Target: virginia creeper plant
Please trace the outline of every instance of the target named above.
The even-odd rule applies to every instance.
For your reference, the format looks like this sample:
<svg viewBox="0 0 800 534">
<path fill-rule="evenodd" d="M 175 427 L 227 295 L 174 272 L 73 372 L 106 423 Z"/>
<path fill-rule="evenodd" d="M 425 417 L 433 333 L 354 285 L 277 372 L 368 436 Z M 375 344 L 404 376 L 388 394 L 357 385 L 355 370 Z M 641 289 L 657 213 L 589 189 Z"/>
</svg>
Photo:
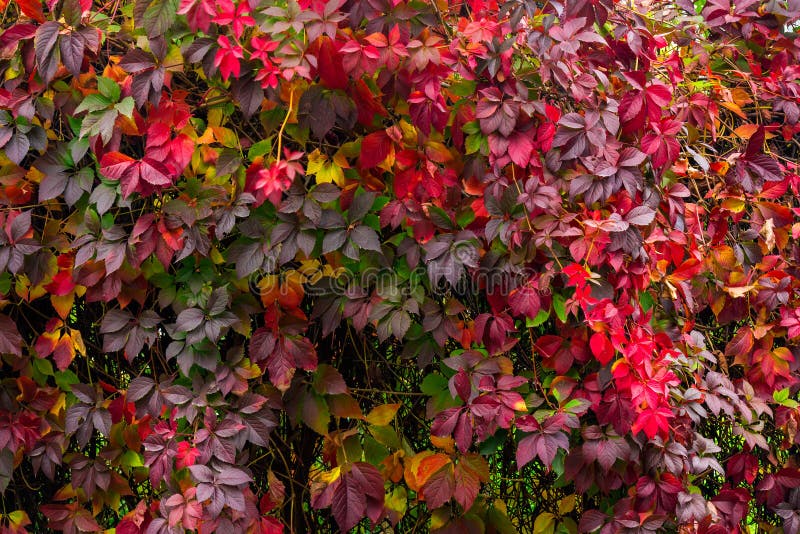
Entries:
<svg viewBox="0 0 800 534">
<path fill-rule="evenodd" d="M 797 533 L 800 529 L 800 380 L 800 174 L 800 49 L 798 0 L 430 0 L 0 0 L 0 533 L 47 532 L 179 533 L 386 532 L 491 533 Z"/>
</svg>

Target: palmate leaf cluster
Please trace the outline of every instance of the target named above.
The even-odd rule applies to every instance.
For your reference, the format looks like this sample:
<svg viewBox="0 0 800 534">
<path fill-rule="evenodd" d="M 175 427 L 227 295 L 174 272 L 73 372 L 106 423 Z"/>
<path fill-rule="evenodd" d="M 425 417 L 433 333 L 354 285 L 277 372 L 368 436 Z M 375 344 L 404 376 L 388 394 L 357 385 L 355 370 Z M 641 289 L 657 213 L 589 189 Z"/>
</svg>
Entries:
<svg viewBox="0 0 800 534">
<path fill-rule="evenodd" d="M 800 136 L 800 5 L 796 0 L 621 1 L 605 0 L 133 0 L 0 0 L 0 533 L 60 531 L 133 533 L 228 532 L 655 533 L 798 532 L 799 528 L 800 208 L 798 204 Z"/>
</svg>

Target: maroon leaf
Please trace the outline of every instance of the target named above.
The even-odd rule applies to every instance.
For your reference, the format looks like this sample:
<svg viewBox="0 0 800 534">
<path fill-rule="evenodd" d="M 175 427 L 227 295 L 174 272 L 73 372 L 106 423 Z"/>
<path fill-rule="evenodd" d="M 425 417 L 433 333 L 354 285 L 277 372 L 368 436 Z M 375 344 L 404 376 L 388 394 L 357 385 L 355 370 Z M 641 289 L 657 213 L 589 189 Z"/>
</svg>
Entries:
<svg viewBox="0 0 800 534">
<path fill-rule="evenodd" d="M 61 28 L 58 22 L 52 21 L 47 21 L 38 28 L 34 40 L 36 61 L 39 71 L 40 76 L 45 83 L 49 83 L 53 78 L 58 67 L 60 56 L 60 50 L 56 46 Z"/>
<path fill-rule="evenodd" d="M 423 486 L 423 490 L 428 507 L 432 510 L 441 507 L 452 499 L 456 490 L 456 483 L 453 464 L 449 462 L 431 475 Z M 466 489 L 460 497 L 462 501 L 467 502 L 469 495 Z"/>
<path fill-rule="evenodd" d="M 23 340 L 13 320 L 4 314 L 0 314 L 0 353 L 5 354 L 12 354 L 20 357 L 22 353 Z"/>
<path fill-rule="evenodd" d="M 362 462 L 355 462 L 350 467 L 349 471 L 342 474 L 341 482 L 336 488 L 333 494 L 332 505 L 332 511 L 337 523 L 342 531 L 350 531 L 363 517 L 367 516 L 375 523 L 379 520 L 383 512 L 384 491 L 383 479 L 377 469 L 372 465 Z"/>
</svg>

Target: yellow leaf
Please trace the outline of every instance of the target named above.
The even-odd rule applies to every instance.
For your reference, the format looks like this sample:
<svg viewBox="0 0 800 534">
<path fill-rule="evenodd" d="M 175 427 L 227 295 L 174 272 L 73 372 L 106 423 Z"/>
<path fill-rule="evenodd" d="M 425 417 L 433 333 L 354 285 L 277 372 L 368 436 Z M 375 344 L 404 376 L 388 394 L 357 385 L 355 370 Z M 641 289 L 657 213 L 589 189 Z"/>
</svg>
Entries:
<svg viewBox="0 0 800 534">
<path fill-rule="evenodd" d="M 739 298 L 744 296 L 751 291 L 757 286 L 753 285 L 745 285 L 747 286 L 729 287 L 723 287 L 724 291 L 730 295 L 735 298 Z"/>
<path fill-rule="evenodd" d="M 559 515 L 565 515 L 570 513 L 574 510 L 576 502 L 576 495 L 572 494 L 562 498 L 559 502 Z"/>
<path fill-rule="evenodd" d="M 215 138 L 214 133 L 212 128 L 206 128 L 203 134 L 197 139 L 196 143 L 201 145 L 206 144 L 210 144 L 215 142 Z"/>
<path fill-rule="evenodd" d="M 307 174 L 311 175 L 315 175 L 317 179 L 317 183 L 334 183 L 340 187 L 344 185 L 345 179 L 344 173 L 341 167 L 334 162 L 329 161 L 326 155 L 322 154 L 318 149 L 312 152 L 308 157 Z"/>
<path fill-rule="evenodd" d="M 554 515 L 548 512 L 544 512 L 537 517 L 534 523 L 533 534 L 553 534 L 555 530 L 556 519 Z"/>
<path fill-rule="evenodd" d="M 222 109 L 218 107 L 214 107 L 209 110 L 207 116 L 207 123 L 209 127 L 213 127 L 218 126 L 222 124 L 224 119 L 224 113 Z M 208 95 L 207 99 L 213 99 L 215 95 Z"/>
<path fill-rule="evenodd" d="M 740 87 L 736 87 L 731 90 L 730 94 L 732 101 L 741 106 L 747 105 L 752 102 L 750 95 L 746 90 Z"/>
<path fill-rule="evenodd" d="M 237 372 L 242 376 L 247 379 L 253 379 L 258 377 L 262 375 L 262 371 L 260 367 L 256 364 L 252 363 L 248 358 L 244 358 L 240 363 L 237 368 Z"/>
<path fill-rule="evenodd" d="M 527 411 L 527 406 L 524 400 L 523 399 L 519 399 L 512 408 L 516 411 Z"/>
<path fill-rule="evenodd" d="M 389 424 L 395 416 L 401 405 L 399 404 L 386 404 L 375 407 L 366 417 L 366 419 L 369 424 L 381 426 Z"/>
<path fill-rule="evenodd" d="M 766 246 L 766 253 L 769 253 L 775 246 L 776 242 L 774 230 L 774 222 L 773 218 L 768 218 L 765 222 L 761 229 L 759 233 L 764 239 L 764 243 Z"/>
<path fill-rule="evenodd" d="M 27 513 L 21 510 L 17 510 L 9 513 L 6 517 L 7 517 L 12 526 L 21 527 L 29 525 L 30 521 Z"/>
<path fill-rule="evenodd" d="M 447 525 L 451 518 L 451 514 L 448 508 L 438 508 L 432 513 L 431 518 L 430 531 L 439 530 Z"/>
<path fill-rule="evenodd" d="M 215 265 L 219 265 L 224 263 L 226 261 L 223 255 L 219 251 L 215 246 L 210 249 L 209 257 Z"/>
<path fill-rule="evenodd" d="M 403 136 L 403 140 L 406 144 L 413 145 L 417 143 L 418 132 L 414 126 L 402 119 L 399 124 Z"/>
<path fill-rule="evenodd" d="M 727 303 L 727 298 L 723 294 L 719 294 L 716 298 L 712 299 L 710 306 L 715 316 L 718 317 L 724 308 L 726 301 Z"/>
<path fill-rule="evenodd" d="M 166 70 L 174 72 L 183 72 L 183 56 L 181 52 L 180 47 L 174 45 L 170 47 L 167 55 L 162 63 L 166 68 Z"/>
<path fill-rule="evenodd" d="M 238 148 L 239 144 L 239 139 L 236 133 L 232 130 L 228 128 L 217 126 L 210 127 L 213 129 L 215 138 L 225 147 L 232 148 Z"/>
<path fill-rule="evenodd" d="M 513 362 L 509 358 L 502 356 L 495 358 L 496 365 L 498 365 L 502 374 L 513 374 Z"/>
<path fill-rule="evenodd" d="M 71 338 L 75 352 L 81 355 L 86 355 L 86 348 L 80 331 L 72 328 L 68 328 L 70 338 Z"/>
<path fill-rule="evenodd" d="M 30 181 L 37 184 L 41 182 L 45 175 L 35 167 L 31 167 L 26 174 L 26 178 Z"/>
<path fill-rule="evenodd" d="M 313 277 L 317 275 L 320 270 L 320 264 L 319 260 L 315 259 L 302 261 L 300 266 L 297 270 L 298 272 L 307 277 L 311 281 L 313 281 Z"/>
<path fill-rule="evenodd" d="M 360 407 L 357 401 L 351 396 L 347 394 L 337 394 L 329 397 L 328 402 L 331 414 L 337 417 L 346 418 L 363 419 Z"/>
<path fill-rule="evenodd" d="M 306 173 L 310 175 L 316 175 L 321 169 L 323 165 L 327 160 L 327 156 L 321 153 L 318 148 L 316 149 L 308 155 L 308 162 L 307 166 Z"/>
<path fill-rule="evenodd" d="M 66 409 L 66 396 L 64 392 L 60 392 L 55 402 L 48 412 L 57 417 L 61 411 Z"/>
<path fill-rule="evenodd" d="M 341 475 L 341 468 L 338 466 L 329 471 L 320 471 L 318 475 L 312 475 L 312 478 L 321 482 L 327 485 L 329 485 L 339 478 Z"/>
<path fill-rule="evenodd" d="M 396 488 L 385 498 L 385 505 L 387 509 L 396 513 L 398 517 L 402 517 L 406 513 L 408 502 L 406 489 L 401 486 Z"/>
<path fill-rule="evenodd" d="M 447 163 L 452 160 L 452 155 L 443 143 L 432 141 L 426 142 L 426 148 L 425 150 L 426 154 L 430 160 L 439 163 Z"/>
</svg>

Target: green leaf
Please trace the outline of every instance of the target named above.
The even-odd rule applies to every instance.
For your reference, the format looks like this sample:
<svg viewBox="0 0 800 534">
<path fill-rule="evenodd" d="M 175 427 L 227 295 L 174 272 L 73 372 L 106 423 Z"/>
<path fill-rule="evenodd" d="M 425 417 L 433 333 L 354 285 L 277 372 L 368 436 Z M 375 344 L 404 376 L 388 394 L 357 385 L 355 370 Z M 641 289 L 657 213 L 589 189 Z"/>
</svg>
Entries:
<svg viewBox="0 0 800 534">
<path fill-rule="evenodd" d="M 790 398 L 790 392 L 789 388 L 785 388 L 779 391 L 775 391 L 773 394 L 773 398 L 775 402 L 790 409 L 794 409 L 800 406 L 800 403 Z"/>
<path fill-rule="evenodd" d="M 526 318 L 526 326 L 531 328 L 539 326 L 548 320 L 550 314 L 550 310 L 540 309 L 535 318 Z"/>
<path fill-rule="evenodd" d="M 505 507 L 505 503 L 499 499 L 497 499 L 494 506 L 490 507 L 487 512 L 487 521 L 498 534 L 518 534 L 519 531 L 509 519 L 507 515 L 504 511 Z"/>
<path fill-rule="evenodd" d="M 367 462 L 378 466 L 389 454 L 388 449 L 374 438 L 367 436 L 369 437 L 364 438 L 363 449 L 364 456 Z"/>
<path fill-rule="evenodd" d="M 54 368 L 50 359 L 32 358 L 31 363 L 34 373 L 34 379 L 37 383 L 44 384 L 46 381 L 46 377 L 54 376 Z"/>
<path fill-rule="evenodd" d="M 421 391 L 427 395 L 431 396 L 435 396 L 443 390 L 448 388 L 448 382 L 446 378 L 438 374 L 428 374 L 423 380 L 421 387 Z"/>
<path fill-rule="evenodd" d="M 449 215 L 446 211 L 439 207 L 434 205 L 429 205 L 427 208 L 429 216 L 432 222 L 441 228 L 449 230 L 453 230 L 453 225 L 451 219 Z"/>
<path fill-rule="evenodd" d="M 477 82 L 473 80 L 462 80 L 457 83 L 452 84 L 449 89 L 458 96 L 465 97 L 472 97 L 476 91 Z"/>
<path fill-rule="evenodd" d="M 553 310 L 555 311 L 556 315 L 560 321 L 565 323 L 567 321 L 567 317 L 565 305 L 565 299 L 563 295 L 556 293 L 554 293 L 552 298 L 553 302 Z"/>
<path fill-rule="evenodd" d="M 481 132 L 480 125 L 478 121 L 471 121 L 464 124 L 462 128 L 463 132 L 469 135 L 479 134 Z"/>
<path fill-rule="evenodd" d="M 269 153 L 272 149 L 272 138 L 268 138 L 259 141 L 254 144 L 249 148 L 248 153 L 248 159 L 252 161 L 258 156 L 262 156 Z"/>
<path fill-rule="evenodd" d="M 652 295 L 648 290 L 643 292 L 639 293 L 639 303 L 643 311 L 647 312 L 653 307 L 654 303 L 654 299 Z"/>
<path fill-rule="evenodd" d="M 773 392 L 773 399 L 778 403 L 782 403 L 789 398 L 789 388 L 785 388 L 778 391 Z"/>
<path fill-rule="evenodd" d="M 465 139 L 465 144 L 466 154 L 480 153 L 484 153 L 484 146 L 488 151 L 488 142 L 487 138 L 483 136 L 478 134 L 470 135 Z"/>
<path fill-rule="evenodd" d="M 487 457 L 499 452 L 503 446 L 507 438 L 507 431 L 503 429 L 500 429 L 481 443 L 480 442 L 479 449 L 480 454 Z"/>
<path fill-rule="evenodd" d="M 370 425 L 368 429 L 370 433 L 379 443 L 396 450 L 402 449 L 402 443 L 396 431 L 390 426 L 380 426 Z"/>
<path fill-rule="evenodd" d="M 475 220 L 475 215 L 474 211 L 470 209 L 465 210 L 460 212 L 456 214 L 456 221 L 460 228 L 465 228 L 471 223 Z"/>
<path fill-rule="evenodd" d="M 302 409 L 302 418 L 304 423 L 321 435 L 327 435 L 328 431 L 328 424 L 330 420 L 330 414 L 328 406 L 324 398 L 310 392 L 305 397 Z"/>
<path fill-rule="evenodd" d="M 0 294 L 5 295 L 10 291 L 12 283 L 12 278 L 10 272 L 4 271 L 0 276 Z"/>
<path fill-rule="evenodd" d="M 144 466 L 142 457 L 139 453 L 133 450 L 127 449 L 122 455 L 119 460 L 120 465 L 126 467 L 140 467 Z"/>
<path fill-rule="evenodd" d="M 119 113 L 116 109 L 109 109 L 108 111 L 102 112 L 94 112 L 85 117 L 82 122 L 79 135 L 82 137 L 91 137 L 98 134 L 106 145 L 114 134 L 114 128 L 117 117 Z"/>
<path fill-rule="evenodd" d="M 80 379 L 78 377 L 72 370 L 66 369 L 66 370 L 55 373 L 55 380 L 56 384 L 62 391 L 67 392 L 71 392 L 72 390 L 71 386 L 74 384 L 80 383 Z"/>
<path fill-rule="evenodd" d="M 97 78 L 98 89 L 101 95 L 107 98 L 111 102 L 116 102 L 119 100 L 121 92 L 119 85 L 113 80 L 103 77 Z"/>
<path fill-rule="evenodd" d="M 107 109 L 112 103 L 109 99 L 101 94 L 93 93 L 94 94 L 87 95 L 75 110 L 76 115 L 85 111 L 93 112 Z"/>
<path fill-rule="evenodd" d="M 131 96 L 126 97 L 114 107 L 121 114 L 129 118 L 132 118 L 135 102 Z"/>
</svg>

